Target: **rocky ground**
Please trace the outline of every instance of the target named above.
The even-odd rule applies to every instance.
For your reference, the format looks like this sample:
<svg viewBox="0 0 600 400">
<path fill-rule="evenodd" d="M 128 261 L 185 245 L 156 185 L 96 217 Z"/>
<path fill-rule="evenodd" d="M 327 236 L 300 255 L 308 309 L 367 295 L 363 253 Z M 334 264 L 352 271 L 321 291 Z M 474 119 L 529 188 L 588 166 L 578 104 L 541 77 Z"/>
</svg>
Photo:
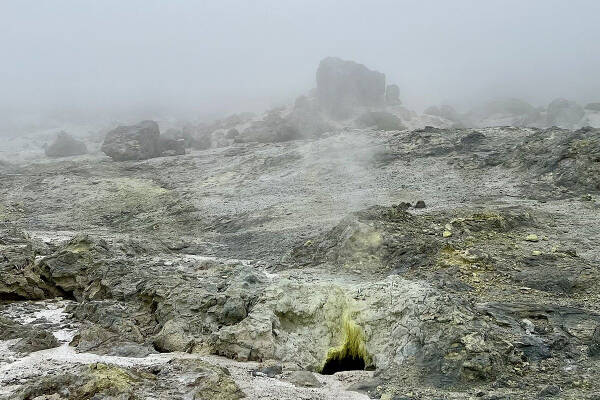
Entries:
<svg viewBox="0 0 600 400">
<path fill-rule="evenodd" d="M 578 130 L 501 127 L 474 129 L 428 128 L 408 130 L 337 129 L 320 137 L 276 143 L 237 143 L 178 156 L 116 162 L 94 150 L 86 155 L 57 159 L 20 159 L 0 163 L 0 394 L 7 399 L 358 399 L 527 399 L 539 397 L 600 399 L 600 293 L 598 285 L 600 256 L 600 130 L 588 128 Z"/>
</svg>

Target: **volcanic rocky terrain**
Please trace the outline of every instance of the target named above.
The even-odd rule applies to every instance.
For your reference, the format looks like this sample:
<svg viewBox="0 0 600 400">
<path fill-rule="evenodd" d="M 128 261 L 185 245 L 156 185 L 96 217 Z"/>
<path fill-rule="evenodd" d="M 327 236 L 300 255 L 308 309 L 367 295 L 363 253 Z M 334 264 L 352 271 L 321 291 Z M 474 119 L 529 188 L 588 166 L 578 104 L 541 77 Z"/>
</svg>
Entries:
<svg viewBox="0 0 600 400">
<path fill-rule="evenodd" d="M 158 124 L 149 121 L 114 128 L 99 141 L 87 140 L 88 154 L 57 158 L 12 155 L 0 164 L 0 398 L 13 399 L 446 399 L 600 399 L 600 130 L 591 127 L 523 126 L 464 127 L 449 118 L 413 115 L 399 105 L 397 85 L 386 85 L 385 76 L 360 65 L 326 58 L 317 72 L 318 93 L 298 99 L 289 109 L 271 111 L 261 118 L 240 115 L 209 125 L 160 132 Z"/>
</svg>

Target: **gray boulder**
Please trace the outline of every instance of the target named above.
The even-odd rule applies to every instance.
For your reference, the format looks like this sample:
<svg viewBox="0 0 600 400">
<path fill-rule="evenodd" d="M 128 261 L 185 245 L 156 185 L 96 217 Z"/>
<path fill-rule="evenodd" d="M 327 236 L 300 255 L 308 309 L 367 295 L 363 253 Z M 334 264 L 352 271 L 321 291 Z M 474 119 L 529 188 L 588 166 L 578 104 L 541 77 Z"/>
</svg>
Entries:
<svg viewBox="0 0 600 400">
<path fill-rule="evenodd" d="M 383 106 L 385 98 L 385 74 L 370 70 L 366 66 L 351 61 L 347 61 L 333 57 L 328 57 L 321 61 L 316 74 L 317 86 L 317 97 L 321 108 L 333 116 L 343 118 L 348 117 L 355 106 Z"/>
<path fill-rule="evenodd" d="M 159 156 L 160 152 L 159 140 L 160 134 L 159 128 L 157 123 L 153 121 L 143 121 L 135 125 L 127 126 L 120 126 L 107 133 L 107 134 L 101 149 L 104 153 L 116 161 L 137 160 L 143 160 Z"/>
<path fill-rule="evenodd" d="M 48 146 L 45 150 L 45 154 L 49 157 L 64 157 L 80 155 L 87 154 L 87 148 L 84 142 L 73 138 L 72 136 L 64 132 L 60 132 L 54 142 Z"/>
<path fill-rule="evenodd" d="M 580 105 L 575 102 L 560 98 L 552 101 L 549 105 L 547 111 L 547 124 L 550 126 L 556 126 L 564 128 L 573 128 L 581 121 L 585 114 L 584 110 Z"/>
<path fill-rule="evenodd" d="M 185 139 L 175 139 L 160 137 L 159 140 L 158 150 L 161 156 L 168 156 L 185 155 L 185 151 L 186 145 Z"/>
</svg>

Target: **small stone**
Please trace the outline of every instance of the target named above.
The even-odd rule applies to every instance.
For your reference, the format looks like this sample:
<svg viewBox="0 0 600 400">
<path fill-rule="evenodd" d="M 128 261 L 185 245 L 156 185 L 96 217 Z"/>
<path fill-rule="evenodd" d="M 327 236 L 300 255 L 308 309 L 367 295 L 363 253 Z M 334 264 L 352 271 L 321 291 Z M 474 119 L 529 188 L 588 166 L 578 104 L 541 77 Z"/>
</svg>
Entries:
<svg viewBox="0 0 600 400">
<path fill-rule="evenodd" d="M 560 387 L 556 385 L 548 385 L 545 387 L 539 392 L 538 397 L 550 397 L 558 395 L 560 392 Z"/>
<path fill-rule="evenodd" d="M 320 387 L 324 385 L 316 378 L 312 372 L 308 371 L 300 370 L 302 371 L 294 371 L 284 378 L 284 380 L 293 384 L 296 386 L 305 387 Z"/>
<path fill-rule="evenodd" d="M 532 255 L 535 256 L 539 256 L 543 253 L 541 251 L 535 250 L 533 252 L 532 250 Z"/>
<path fill-rule="evenodd" d="M 535 330 L 535 326 L 532 321 L 531 321 L 528 319 L 522 319 L 520 322 L 521 327 L 524 329 L 527 334 L 530 334 L 534 332 Z"/>
<path fill-rule="evenodd" d="M 262 364 L 256 369 L 252 371 L 252 376 L 258 376 L 263 375 L 268 377 L 273 378 L 282 373 L 283 369 L 281 365 L 274 360 L 270 360 Z"/>
<path fill-rule="evenodd" d="M 452 236 L 452 232 L 448 231 L 450 230 L 445 230 L 443 233 L 443 237 L 446 238 L 450 237 Z"/>
<path fill-rule="evenodd" d="M 525 241 L 534 242 L 538 242 L 539 240 L 538 236 L 535 234 L 530 234 L 525 237 Z"/>
<path fill-rule="evenodd" d="M 426 208 L 426 205 L 424 201 L 422 200 L 420 200 L 415 203 L 414 208 L 423 209 L 421 208 Z"/>
</svg>

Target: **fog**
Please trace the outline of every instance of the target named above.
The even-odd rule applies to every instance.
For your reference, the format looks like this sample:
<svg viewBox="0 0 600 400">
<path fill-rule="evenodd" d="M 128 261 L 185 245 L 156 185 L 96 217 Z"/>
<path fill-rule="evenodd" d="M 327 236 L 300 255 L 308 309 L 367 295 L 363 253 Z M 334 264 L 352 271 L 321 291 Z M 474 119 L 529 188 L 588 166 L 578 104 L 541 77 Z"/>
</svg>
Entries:
<svg viewBox="0 0 600 400">
<path fill-rule="evenodd" d="M 420 111 L 427 105 L 444 102 L 465 108 L 492 97 L 509 96 L 522 98 L 536 105 L 544 105 L 557 96 L 583 102 L 600 101 L 600 54 L 598 50 L 600 2 L 594 0 L 582 1 L 523 0 L 513 1 L 329 1 L 325 0 L 285 1 L 194 1 L 108 0 L 98 1 L 64 0 L 45 1 L 3 0 L 0 4 L 0 47 L 3 56 L 0 65 L 0 114 L 3 130 L 16 129 L 27 121 L 49 118 L 82 121 L 163 117 L 203 119 L 246 110 L 259 110 L 286 102 L 315 86 L 315 70 L 322 57 L 333 56 L 354 60 L 386 74 L 388 83 L 398 83 L 405 106 Z"/>
</svg>

